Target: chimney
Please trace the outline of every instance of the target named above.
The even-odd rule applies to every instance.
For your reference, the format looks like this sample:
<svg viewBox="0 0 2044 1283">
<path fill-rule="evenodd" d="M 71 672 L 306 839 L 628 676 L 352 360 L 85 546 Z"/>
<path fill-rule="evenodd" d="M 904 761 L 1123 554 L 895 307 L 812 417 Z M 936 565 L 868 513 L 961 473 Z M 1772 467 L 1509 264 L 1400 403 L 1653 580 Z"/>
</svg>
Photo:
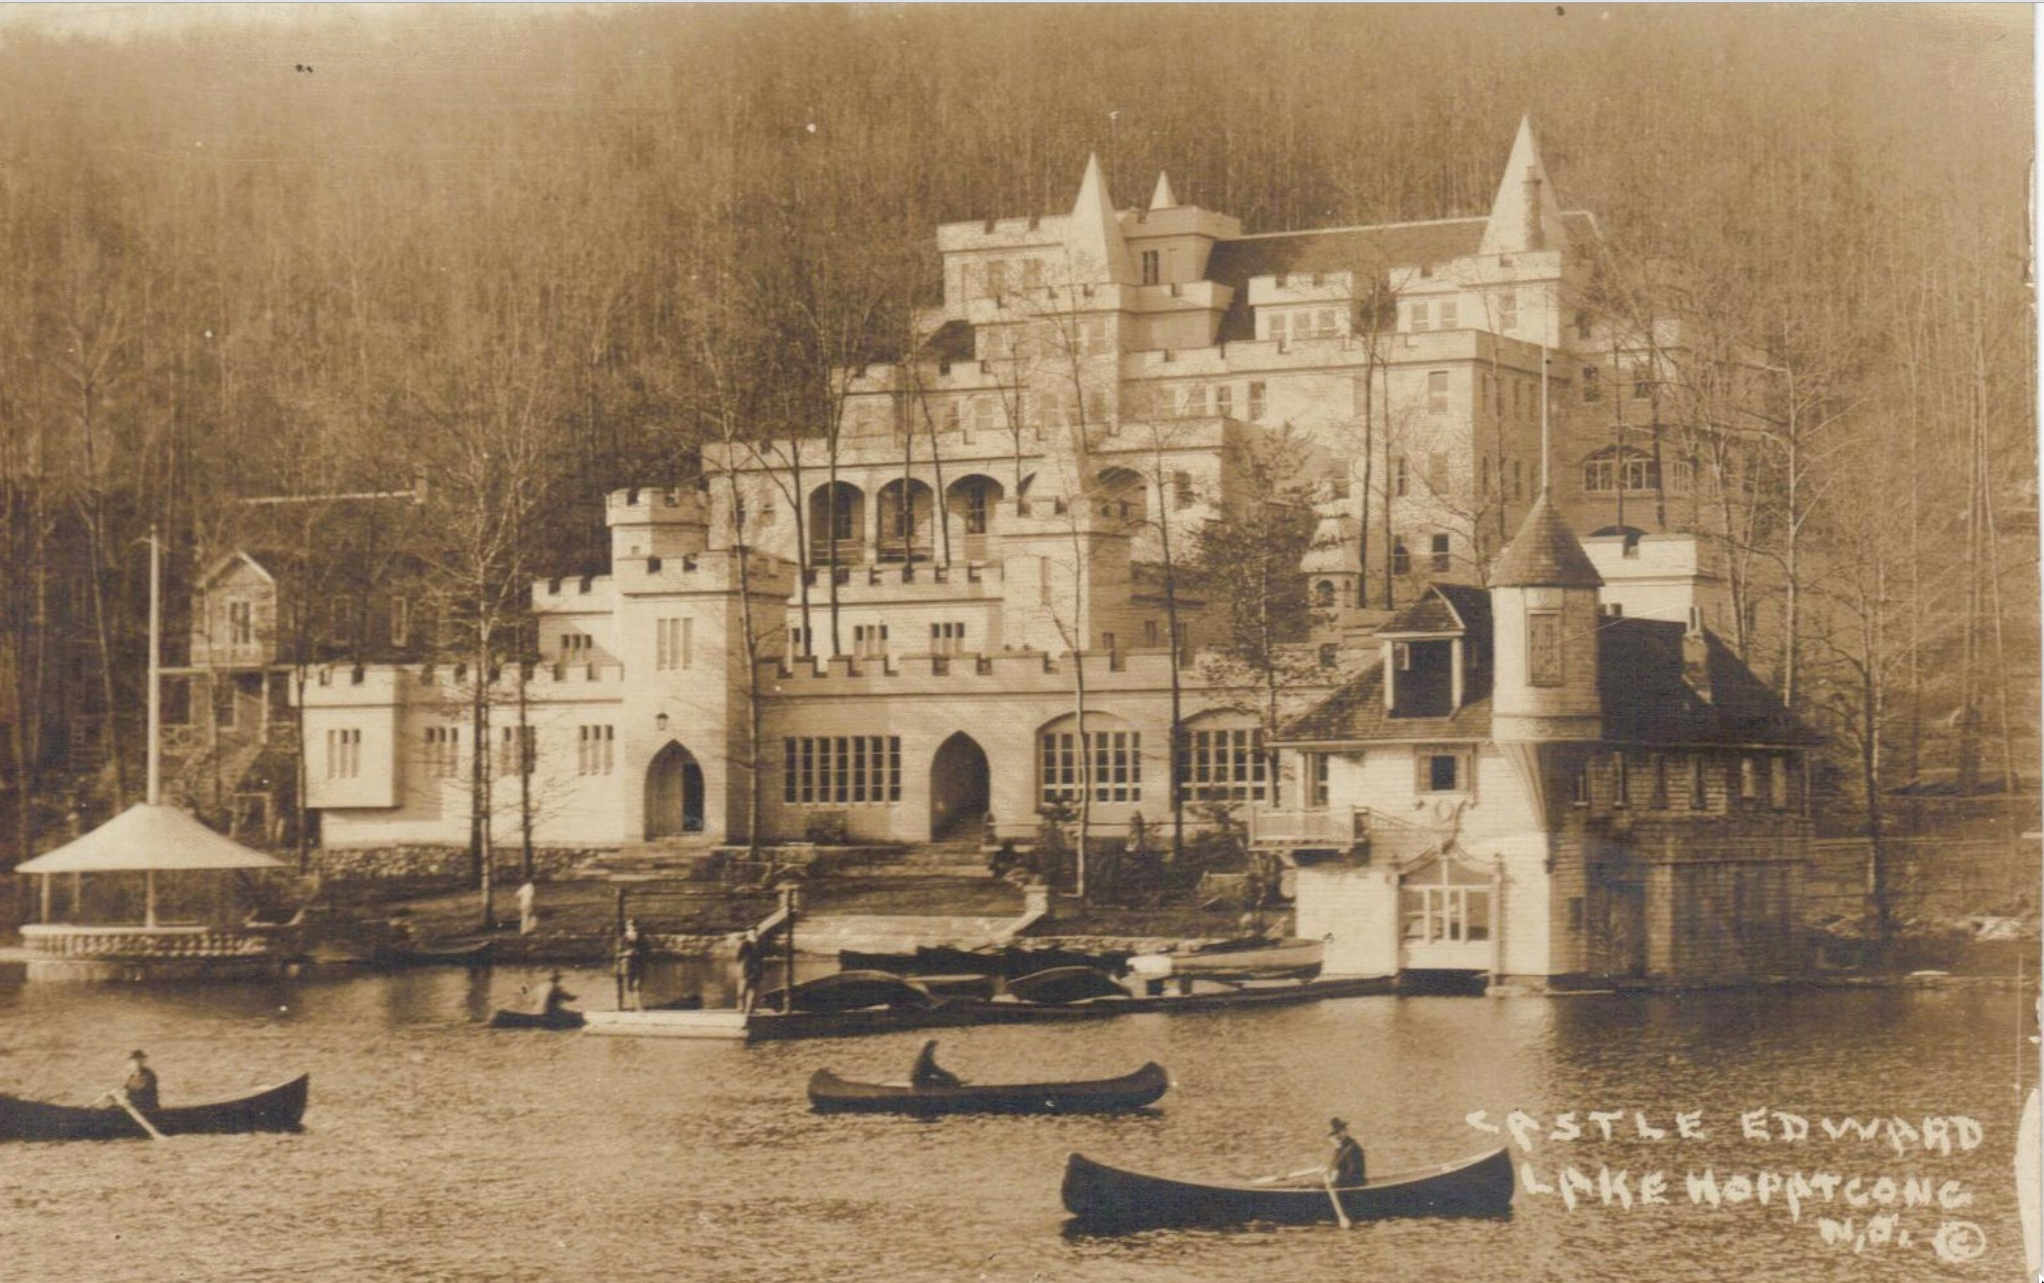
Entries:
<svg viewBox="0 0 2044 1283">
<path fill-rule="evenodd" d="M 1544 229 L 1541 216 L 1541 179 L 1537 167 L 1528 165 L 1523 183 L 1524 247 L 1530 252 L 1545 250 Z"/>
<path fill-rule="evenodd" d="M 1691 606 L 1688 611 L 1688 622 L 1682 641 L 1683 679 L 1705 704 L 1713 702 L 1708 657 L 1708 644 L 1703 628 L 1701 607 Z"/>
</svg>

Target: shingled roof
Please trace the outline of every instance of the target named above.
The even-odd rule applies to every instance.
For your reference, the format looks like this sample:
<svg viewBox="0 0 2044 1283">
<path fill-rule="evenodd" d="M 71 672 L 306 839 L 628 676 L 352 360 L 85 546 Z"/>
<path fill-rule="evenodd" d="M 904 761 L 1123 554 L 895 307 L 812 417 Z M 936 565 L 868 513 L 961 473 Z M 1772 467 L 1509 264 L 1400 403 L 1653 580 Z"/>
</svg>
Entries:
<svg viewBox="0 0 2044 1283">
<path fill-rule="evenodd" d="M 1442 717 L 1392 717 L 1384 705 L 1382 666 L 1375 666 L 1278 731 L 1276 743 L 1335 743 L 1426 740 L 1488 740 L 1491 734 L 1491 701 L 1487 694 L 1466 699 L 1463 705 Z"/>
<path fill-rule="evenodd" d="M 1448 583 L 1433 583 L 1425 595 L 1393 617 L 1379 632 L 1387 635 L 1463 633 L 1470 644 L 1487 652 L 1491 637 L 1491 611 L 1488 591 L 1473 586 Z"/>
<path fill-rule="evenodd" d="M 1518 531 L 1493 566 L 1490 577 L 1491 587 L 1517 587 L 1532 586 L 1600 588 L 1603 581 L 1571 530 L 1551 504 L 1550 495 L 1542 491 Z"/>
<path fill-rule="evenodd" d="M 1206 278 L 1234 291 L 1218 335 L 1220 343 L 1255 339 L 1255 328 L 1246 287 L 1251 278 L 1350 271 L 1365 275 L 1382 275 L 1398 267 L 1417 268 L 1477 254 L 1488 220 L 1486 215 L 1468 218 L 1255 235 L 1215 243 L 1207 267 Z M 1563 215 L 1568 234 L 1586 244 L 1597 237 L 1595 220 L 1585 211 Z"/>
</svg>

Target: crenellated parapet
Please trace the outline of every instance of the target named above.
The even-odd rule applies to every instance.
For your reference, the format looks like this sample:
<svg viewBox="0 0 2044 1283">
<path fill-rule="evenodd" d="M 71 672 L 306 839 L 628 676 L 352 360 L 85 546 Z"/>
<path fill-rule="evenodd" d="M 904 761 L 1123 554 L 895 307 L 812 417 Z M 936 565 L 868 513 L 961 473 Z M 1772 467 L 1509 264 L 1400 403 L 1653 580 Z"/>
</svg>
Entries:
<svg viewBox="0 0 2044 1283">
<path fill-rule="evenodd" d="M 306 709 L 371 708 L 429 704 L 437 700 L 465 703 L 475 695 L 471 669 L 465 665 L 409 664 L 405 665 L 325 666 L 311 670 L 301 699 Z M 616 701 L 625 685 L 625 667 L 614 663 L 560 663 L 531 665 L 525 679 L 525 698 L 532 703 L 568 703 L 592 700 Z M 520 691 L 517 666 L 505 665 L 492 672 L 487 683 L 492 701 L 516 699 Z"/>
<path fill-rule="evenodd" d="M 836 696 L 1001 694 L 1005 695 L 1069 695 L 1074 688 L 1074 662 L 1083 662 L 1088 696 L 1170 689 L 1172 667 L 1169 649 L 1159 648 L 1110 653 L 1097 651 L 1075 656 L 1034 650 L 1007 651 L 986 655 L 900 655 L 870 658 L 847 656 L 768 661 L 759 666 L 760 687 L 777 699 L 826 698 Z M 1180 685 L 1186 690 L 1203 688 L 1191 656 L 1180 653 Z"/>
</svg>

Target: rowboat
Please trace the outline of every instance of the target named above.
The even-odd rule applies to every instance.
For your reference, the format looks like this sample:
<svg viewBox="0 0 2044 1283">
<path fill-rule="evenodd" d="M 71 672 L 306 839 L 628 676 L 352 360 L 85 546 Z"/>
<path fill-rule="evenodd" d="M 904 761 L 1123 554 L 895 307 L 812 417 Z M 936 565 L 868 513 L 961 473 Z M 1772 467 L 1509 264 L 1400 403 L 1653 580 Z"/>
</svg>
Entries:
<svg viewBox="0 0 2044 1283">
<path fill-rule="evenodd" d="M 927 990 L 895 974 L 879 971 L 841 971 L 798 984 L 792 989 L 792 1001 L 784 1003 L 782 990 L 772 990 L 761 997 L 760 1005 L 772 1010 L 787 1006 L 796 1011 L 820 1013 L 843 1012 L 872 1007 L 928 1007 L 933 999 Z"/>
<path fill-rule="evenodd" d="M 297 1131 L 307 1103 L 309 1075 L 302 1075 L 286 1083 L 241 1098 L 208 1104 L 159 1108 L 146 1114 L 150 1122 L 164 1135 Z M 85 1107 L 67 1106 L 0 1096 L 0 1140 L 144 1139 L 149 1133 L 121 1106 Z"/>
<path fill-rule="evenodd" d="M 1098 968 L 1084 966 L 1069 966 L 1046 969 L 1008 982 L 1008 991 L 1014 997 L 1028 1003 L 1060 1005 L 1095 999 L 1128 999 L 1129 992 Z"/>
<path fill-rule="evenodd" d="M 582 1028 L 585 1022 L 584 1014 L 578 1011 L 562 1010 L 545 1013 L 520 1012 L 507 1009 L 497 1009 L 489 1022 L 492 1028 L 511 1029 L 571 1030 Z"/>
<path fill-rule="evenodd" d="M 965 1084 L 953 1087 L 866 1083 L 841 1079 L 826 1069 L 818 1070 L 808 1084 L 808 1097 L 815 1112 L 878 1112 L 929 1115 L 959 1113 L 1097 1113 L 1138 1109 L 1157 1101 L 1169 1087 L 1164 1069 L 1153 1062 L 1126 1076 L 1100 1080 L 1009 1084 Z"/>
<path fill-rule="evenodd" d="M 1135 955 L 1129 959 L 1128 968 L 1133 974 L 1147 980 L 1171 977 L 1244 978 L 1268 979 L 1287 978 L 1312 978 L 1318 975 L 1324 962 L 1325 941 L 1316 939 L 1252 937 L 1214 942 L 1171 952 Z"/>
<path fill-rule="evenodd" d="M 382 968 L 401 968 L 442 965 L 478 967 L 489 965 L 492 941 L 487 940 L 453 945 L 386 945 L 377 947 L 371 957 L 372 965 Z"/>
<path fill-rule="evenodd" d="M 1508 1214 L 1515 1180 L 1507 1149 L 1502 1148 L 1438 1166 L 1374 1175 L 1362 1185 L 1329 1189 L 1324 1183 L 1197 1183 L 1162 1178 L 1114 1168 L 1073 1153 L 1069 1158 L 1061 1190 L 1064 1205 L 1085 1229 L 1121 1229 L 1258 1222 L 1307 1223 L 1335 1221 L 1335 1203 L 1350 1220 L 1406 1216 L 1479 1216 Z"/>
</svg>

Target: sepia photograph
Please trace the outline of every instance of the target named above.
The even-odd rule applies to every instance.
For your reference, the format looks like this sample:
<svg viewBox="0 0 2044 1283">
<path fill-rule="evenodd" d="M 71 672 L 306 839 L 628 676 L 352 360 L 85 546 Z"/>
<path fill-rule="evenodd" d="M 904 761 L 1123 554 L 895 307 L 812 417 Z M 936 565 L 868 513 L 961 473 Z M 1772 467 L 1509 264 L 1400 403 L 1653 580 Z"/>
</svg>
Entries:
<svg viewBox="0 0 2044 1283">
<path fill-rule="evenodd" d="M 0 1233 L 7 1277 L 52 1283 L 679 1282 L 1218 1283 L 1273 1277 L 1803 1283 L 2039 1280 L 2044 721 L 2037 386 L 2035 8 L 2025 4 L 1566 4 L 0 4 Z"/>
</svg>

